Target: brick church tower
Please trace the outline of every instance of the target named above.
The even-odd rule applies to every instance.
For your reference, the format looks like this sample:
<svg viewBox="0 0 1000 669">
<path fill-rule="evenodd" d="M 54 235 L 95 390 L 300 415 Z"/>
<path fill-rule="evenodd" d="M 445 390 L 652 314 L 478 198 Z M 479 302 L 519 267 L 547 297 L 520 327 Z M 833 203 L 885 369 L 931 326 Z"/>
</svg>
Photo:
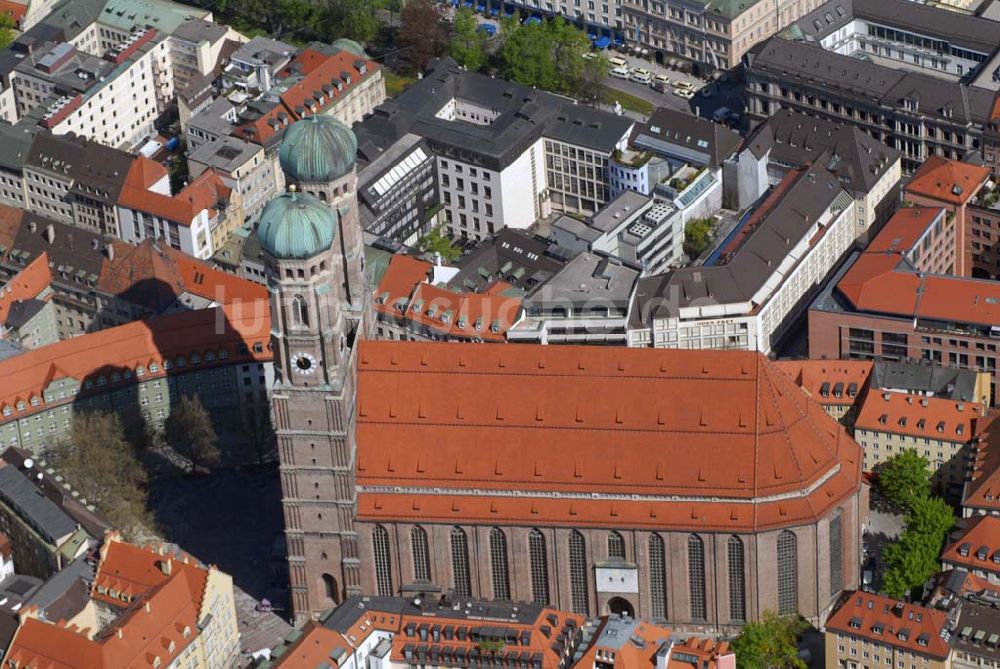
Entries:
<svg viewBox="0 0 1000 669">
<path fill-rule="evenodd" d="M 272 394 L 272 414 L 279 455 L 292 604 L 297 625 L 342 601 L 345 596 L 360 594 L 360 568 L 355 527 L 355 396 L 357 340 L 371 321 L 365 314 L 365 287 L 362 238 L 355 192 L 356 139 L 350 129 L 328 116 L 299 121 L 288 128 L 280 152 L 280 162 L 289 183 L 289 191 L 269 201 L 261 215 L 258 234 L 266 258 L 271 299 L 272 341 L 276 378 Z"/>
</svg>

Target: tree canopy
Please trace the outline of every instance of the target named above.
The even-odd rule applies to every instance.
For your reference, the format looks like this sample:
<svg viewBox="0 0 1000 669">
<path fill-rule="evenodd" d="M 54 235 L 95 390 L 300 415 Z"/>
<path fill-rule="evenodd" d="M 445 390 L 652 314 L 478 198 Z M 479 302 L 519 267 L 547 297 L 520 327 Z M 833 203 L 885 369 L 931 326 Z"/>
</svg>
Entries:
<svg viewBox="0 0 1000 669">
<path fill-rule="evenodd" d="M 6 14 L 0 14 L 0 49 L 6 48 L 15 40 L 15 25 L 11 17 Z"/>
<path fill-rule="evenodd" d="M 939 568 L 939 556 L 947 535 L 955 520 L 952 508 L 941 498 L 926 496 L 917 496 L 912 500 L 905 529 L 899 540 L 887 546 L 884 551 L 883 558 L 887 566 L 883 581 L 883 589 L 890 597 L 902 598 L 923 585 Z"/>
<path fill-rule="evenodd" d="M 401 14 L 401 26 L 398 32 L 397 41 L 401 58 L 418 72 L 425 70 L 432 59 L 442 54 L 447 46 L 447 32 L 441 22 L 440 13 L 432 0 L 409 0 L 404 4 Z"/>
<path fill-rule="evenodd" d="M 207 411 L 197 396 L 184 395 L 172 410 L 165 423 L 164 430 L 166 441 L 174 451 L 188 459 L 194 469 L 218 464 L 220 457 L 217 434 Z"/>
<path fill-rule="evenodd" d="M 765 611 L 759 621 L 747 623 L 732 644 L 732 648 L 736 655 L 738 669 L 772 669 L 779 668 L 806 669 L 806 664 L 798 655 L 797 648 L 799 638 L 806 628 L 806 623 L 797 616 L 778 617 L 773 611 Z"/>
<path fill-rule="evenodd" d="M 453 262 L 458 260 L 461 256 L 462 252 L 444 232 L 443 226 L 439 226 L 434 228 L 418 240 L 417 247 L 421 252 L 440 254 L 443 260 L 447 262 Z"/>
<path fill-rule="evenodd" d="M 931 488 L 928 460 L 913 449 L 905 449 L 882 464 L 878 470 L 879 487 L 887 499 L 898 508 L 906 513 L 918 499 L 924 499 L 930 496 Z"/>
<path fill-rule="evenodd" d="M 478 21 L 472 9 L 463 7 L 457 10 L 455 14 L 450 49 L 451 57 L 459 64 L 471 71 L 478 71 L 485 65 L 487 58 L 485 49 L 486 37 L 483 31 L 479 30 Z"/>
<path fill-rule="evenodd" d="M 701 218 L 688 221 L 684 229 L 683 251 L 691 258 L 697 258 L 708 246 L 711 241 L 710 234 L 715 222 L 714 218 Z"/>
<path fill-rule="evenodd" d="M 589 41 L 583 31 L 557 17 L 545 22 L 519 23 L 517 15 L 501 20 L 500 34 L 501 38 L 500 56 L 502 73 L 509 79 L 527 85 L 586 100 L 597 100 L 607 71 L 607 62 L 599 55 L 588 60 L 583 57 L 590 51 Z"/>
<path fill-rule="evenodd" d="M 121 421 L 116 414 L 96 412 L 90 413 L 81 412 L 74 417 L 70 436 L 55 445 L 52 456 L 55 467 L 89 504 L 94 504 L 101 516 L 122 532 L 126 539 L 132 541 L 140 539 L 156 528 L 147 506 L 147 492 L 148 478 L 135 449 L 126 439 Z"/>
</svg>

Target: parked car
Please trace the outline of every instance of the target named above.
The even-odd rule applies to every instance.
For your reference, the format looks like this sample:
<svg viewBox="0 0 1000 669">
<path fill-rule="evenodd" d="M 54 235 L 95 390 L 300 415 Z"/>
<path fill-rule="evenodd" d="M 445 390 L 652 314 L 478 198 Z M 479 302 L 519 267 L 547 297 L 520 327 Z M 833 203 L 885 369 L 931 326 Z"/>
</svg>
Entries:
<svg viewBox="0 0 1000 669">
<path fill-rule="evenodd" d="M 666 76 L 661 74 L 654 77 L 650 85 L 655 90 L 661 93 L 665 93 L 669 92 L 671 80 Z"/>
<path fill-rule="evenodd" d="M 676 88 L 672 91 L 674 95 L 688 100 L 693 99 L 695 95 L 693 91 L 686 89 Z"/>
<path fill-rule="evenodd" d="M 611 66 L 616 68 L 619 67 L 627 67 L 628 63 L 626 59 L 619 56 L 613 56 L 608 58 L 608 61 Z"/>
<path fill-rule="evenodd" d="M 712 120 L 718 123 L 724 123 L 730 117 L 731 111 L 728 107 L 723 106 L 715 110 L 712 115 Z"/>
<path fill-rule="evenodd" d="M 624 66 L 619 66 L 611 69 L 609 73 L 611 77 L 621 79 L 628 80 L 630 77 L 630 73 L 628 68 Z"/>
<path fill-rule="evenodd" d="M 698 92 L 702 97 L 706 98 L 710 98 L 714 96 L 714 90 L 712 86 L 703 86 Z"/>
<path fill-rule="evenodd" d="M 694 85 L 686 81 L 678 80 L 672 83 L 675 89 L 685 90 L 693 93 L 694 89 Z"/>
<path fill-rule="evenodd" d="M 639 67 L 632 70 L 630 78 L 633 81 L 642 84 L 649 84 L 652 79 L 652 73 L 646 68 Z"/>
</svg>

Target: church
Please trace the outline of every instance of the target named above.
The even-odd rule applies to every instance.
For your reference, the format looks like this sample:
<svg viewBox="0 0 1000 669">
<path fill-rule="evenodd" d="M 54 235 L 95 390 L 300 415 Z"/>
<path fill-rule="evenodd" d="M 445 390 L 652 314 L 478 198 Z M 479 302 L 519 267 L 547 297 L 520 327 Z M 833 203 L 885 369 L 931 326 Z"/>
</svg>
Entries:
<svg viewBox="0 0 1000 669">
<path fill-rule="evenodd" d="M 729 633 L 769 610 L 822 621 L 842 590 L 857 587 L 867 501 L 860 446 L 766 357 L 756 353 L 497 344 L 425 343 L 372 340 L 373 294 L 367 285 L 356 195 L 356 140 L 351 130 L 331 117 L 312 117 L 288 127 L 279 157 L 290 187 L 263 210 L 257 232 L 267 259 L 276 375 L 271 409 L 278 442 L 292 599 L 298 623 L 358 594 L 532 601 L 591 616 L 613 612 L 654 619 L 688 631 Z"/>
</svg>

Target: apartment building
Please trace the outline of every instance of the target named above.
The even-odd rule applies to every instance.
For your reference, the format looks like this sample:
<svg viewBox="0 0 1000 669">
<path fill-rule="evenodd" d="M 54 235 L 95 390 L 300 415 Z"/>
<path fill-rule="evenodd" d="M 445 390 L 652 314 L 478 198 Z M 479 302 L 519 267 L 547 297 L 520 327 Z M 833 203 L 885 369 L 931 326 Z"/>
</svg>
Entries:
<svg viewBox="0 0 1000 669">
<path fill-rule="evenodd" d="M 161 428 L 175 403 L 184 395 L 197 395 L 212 415 L 219 434 L 238 434 L 245 420 L 267 408 L 268 390 L 273 379 L 267 345 L 267 315 L 255 314 L 252 304 L 169 314 L 106 329 L 32 350 L 0 361 L 8 392 L 0 402 L 0 439 L 5 445 L 16 446 L 40 455 L 69 433 L 75 411 L 115 411 L 131 427 Z"/>
<path fill-rule="evenodd" d="M 171 195 L 167 170 L 160 164 L 140 156 L 131 165 L 116 206 L 120 225 L 120 236 L 126 242 L 137 244 L 146 239 L 152 239 L 197 258 L 207 259 L 244 221 L 239 191 L 228 187 L 219 173 L 212 169 L 205 170 L 175 195 Z"/>
<path fill-rule="evenodd" d="M 536 603 L 481 601 L 458 598 L 453 600 L 389 597 L 353 597 L 306 626 L 272 651 L 270 660 L 262 665 L 262 669 L 298 668 L 332 660 L 340 669 L 356 669 L 367 666 L 395 669 L 418 663 L 432 663 L 443 668 L 455 668 L 487 662 L 508 669 L 524 664 L 539 669 L 588 669 L 596 666 L 617 669 L 735 669 L 736 657 L 727 642 L 680 636 L 660 624 L 615 614 L 592 619 Z"/>
<path fill-rule="evenodd" d="M 995 35 L 995 21 L 972 13 L 950 11 L 935 5 L 919 3 L 914 7 L 905 0 L 829 0 L 797 22 L 784 36 L 796 39 L 804 39 L 818 43 L 825 49 L 845 55 L 863 57 L 894 67 L 923 70 L 954 80 L 963 79 L 970 83 L 979 79 L 978 74 L 992 74 L 988 65 L 998 51 Z"/>
<path fill-rule="evenodd" d="M 986 580 L 993 585 L 1000 584 L 1000 517 L 993 515 L 985 515 L 971 518 L 962 530 L 942 551 L 941 560 L 943 568 L 964 569 L 970 573 Z"/>
<path fill-rule="evenodd" d="M 804 311 L 810 299 L 820 290 L 825 279 L 853 243 L 856 226 L 856 210 L 852 196 L 844 190 L 839 180 L 820 165 L 791 172 L 735 234 L 725 241 L 716 264 L 700 267 L 688 267 L 640 280 L 629 314 L 629 346 L 664 348 L 732 348 L 770 352 L 794 320 Z"/>
<path fill-rule="evenodd" d="M 824 634 L 826 669 L 864 669 L 884 666 L 909 668 L 948 669 L 952 666 L 952 652 L 949 642 L 948 619 L 944 611 L 896 600 L 876 594 L 858 591 L 846 593 L 826 622 Z"/>
<path fill-rule="evenodd" d="M 21 614 L 21 622 L 4 659 L 9 666 L 34 667 L 42 660 L 72 669 L 107 669 L 130 666 L 173 667 L 204 669 L 232 666 L 239 658 L 239 638 L 232 578 L 215 567 L 200 564 L 192 557 L 166 545 L 135 546 L 123 542 L 116 533 L 109 533 L 99 550 L 98 561 L 84 608 L 63 624 L 42 618 L 37 608 L 27 607 Z"/>
<path fill-rule="evenodd" d="M 996 403 L 1000 309 L 1000 289 L 996 282 L 966 278 L 946 273 L 953 267 L 955 247 L 954 219 L 941 208 L 900 208 L 863 253 L 852 255 L 809 307 L 809 351 L 812 358 L 886 359 L 891 360 L 918 359 L 941 365 L 987 372 L 992 378 L 990 395 Z"/>
<path fill-rule="evenodd" d="M 8 283 L 1 300 L 29 302 L 41 299 L 54 307 L 54 339 L 66 339 L 167 311 L 199 309 L 242 301 L 251 302 L 267 296 L 262 287 L 224 273 L 182 252 L 148 240 L 136 246 L 118 242 L 107 242 L 101 236 L 13 209 L 0 208 L 8 228 L 0 231 L 0 277 Z M 47 342 L 53 339 L 51 332 L 42 339 Z"/>
<path fill-rule="evenodd" d="M 479 241 L 507 227 L 523 229 L 553 210 L 593 214 L 609 199 L 608 165 L 615 148 L 624 148 L 632 122 L 621 117 L 574 104 L 572 100 L 464 70 L 447 57 L 396 98 L 385 103 L 356 128 L 360 152 L 371 159 L 411 134 L 424 138 L 435 159 L 439 201 L 450 233 Z"/>
<path fill-rule="evenodd" d="M 410 133 L 405 135 L 389 149 L 375 154 L 358 169 L 358 199 L 362 227 L 367 232 L 378 237 L 411 246 L 437 222 L 440 208 L 435 158 L 426 141 L 417 135 Z"/>
<path fill-rule="evenodd" d="M 875 471 L 881 464 L 905 450 L 913 450 L 927 459 L 933 483 L 949 498 L 957 500 L 961 498 L 969 461 L 973 458 L 979 424 L 985 420 L 987 409 L 985 405 L 934 397 L 924 397 L 885 390 L 867 393 L 853 422 L 855 439 L 861 445 L 864 452 L 864 467 L 866 471 Z"/>
<path fill-rule="evenodd" d="M 684 225 L 687 219 L 697 216 L 677 208 L 671 201 L 647 197 L 626 189 L 595 214 L 583 220 L 564 215 L 552 222 L 550 236 L 562 247 L 572 252 L 592 251 L 616 257 L 625 262 L 640 266 L 647 275 L 665 271 L 670 267 L 682 264 L 683 258 Z"/>
<path fill-rule="evenodd" d="M 856 209 L 857 237 L 864 238 L 869 229 L 880 227 L 898 206 L 898 184 L 902 174 L 900 153 L 850 124 L 838 123 L 782 108 L 762 123 L 748 139 L 743 152 L 764 156 L 770 186 L 780 182 L 789 170 L 815 163 L 820 164 L 838 177 L 845 189 L 853 195 Z M 757 178 L 756 170 L 746 177 L 734 169 L 731 177 L 728 173 L 725 178 L 749 183 L 752 192 L 747 199 L 755 199 L 764 194 L 763 182 Z"/>
<path fill-rule="evenodd" d="M 629 306 L 641 269 L 616 257 L 583 250 L 554 275 L 523 300 L 525 316 L 507 332 L 507 341 L 546 344 L 592 344 L 625 345 L 627 338 L 626 325 Z"/>
<path fill-rule="evenodd" d="M 230 136 L 223 136 L 188 153 L 187 159 L 190 178 L 197 180 L 200 175 L 209 170 L 215 171 L 228 188 L 238 192 L 244 221 L 255 221 L 266 203 L 278 192 L 279 180 L 274 168 L 274 161 L 269 159 L 261 146 Z M 214 234 L 213 249 L 219 249 L 230 231 L 226 235 Z"/>
<path fill-rule="evenodd" d="M 376 332 L 379 338 L 418 341 L 455 341 L 504 342 L 509 329 L 522 318 L 521 298 L 504 294 L 511 286 L 499 280 L 483 292 L 457 291 L 429 282 L 433 272 L 433 265 L 404 255 L 394 255 L 374 294 L 374 307 L 377 319 Z"/>
<path fill-rule="evenodd" d="M 990 279 L 1000 274 L 1000 193 L 991 177 L 989 168 L 964 162 L 932 157 L 923 164 L 903 190 L 903 198 L 905 202 L 921 206 L 939 207 L 945 210 L 951 220 L 953 233 L 951 243 L 953 247 L 954 265 L 943 272 L 960 276 Z"/>
<path fill-rule="evenodd" d="M 28 477 L 37 475 L 35 471 L 24 471 L 13 465 L 0 460 L 0 529 L 10 540 L 9 547 L 19 573 L 44 579 L 49 577 L 96 545 L 96 540 L 61 506 L 44 495 Z"/>
<path fill-rule="evenodd" d="M 694 63 L 696 73 L 735 67 L 746 52 L 760 42 L 769 38 L 821 4 L 821 0 L 780 0 L 776 2 L 723 0 L 622 0 L 621 12 L 623 33 L 629 38 L 648 47 L 657 61 L 661 62 L 676 54 Z"/>
<path fill-rule="evenodd" d="M 902 171 L 910 175 L 931 156 L 959 159 L 982 148 L 984 132 L 993 115 L 994 91 L 920 72 L 896 68 L 826 50 L 817 44 L 773 37 L 747 54 L 746 91 L 749 117 L 753 123 L 761 123 L 781 109 L 791 109 L 839 123 L 852 124 L 902 154 Z"/>
</svg>

